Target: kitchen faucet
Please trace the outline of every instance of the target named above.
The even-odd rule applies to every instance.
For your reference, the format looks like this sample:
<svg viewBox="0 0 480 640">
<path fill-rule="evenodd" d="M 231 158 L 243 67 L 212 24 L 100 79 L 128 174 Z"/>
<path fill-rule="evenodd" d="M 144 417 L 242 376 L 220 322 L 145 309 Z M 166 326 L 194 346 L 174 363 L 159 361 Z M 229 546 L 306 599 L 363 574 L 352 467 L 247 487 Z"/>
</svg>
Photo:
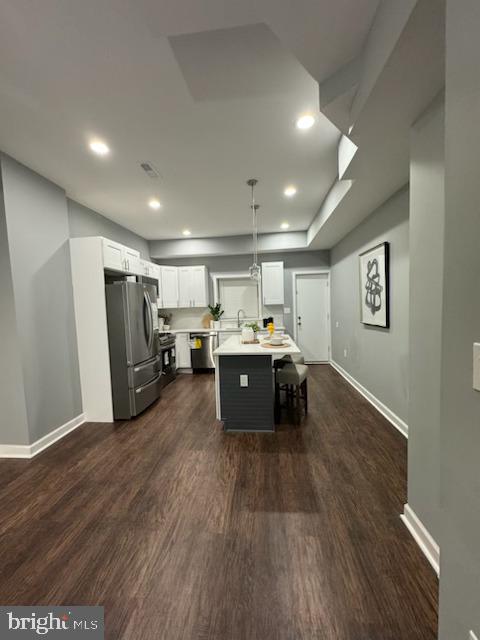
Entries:
<svg viewBox="0 0 480 640">
<path fill-rule="evenodd" d="M 240 312 L 244 313 L 243 314 L 243 318 L 245 319 L 246 315 L 244 310 L 243 309 L 239 309 L 237 313 L 237 327 L 240 328 Z"/>
</svg>

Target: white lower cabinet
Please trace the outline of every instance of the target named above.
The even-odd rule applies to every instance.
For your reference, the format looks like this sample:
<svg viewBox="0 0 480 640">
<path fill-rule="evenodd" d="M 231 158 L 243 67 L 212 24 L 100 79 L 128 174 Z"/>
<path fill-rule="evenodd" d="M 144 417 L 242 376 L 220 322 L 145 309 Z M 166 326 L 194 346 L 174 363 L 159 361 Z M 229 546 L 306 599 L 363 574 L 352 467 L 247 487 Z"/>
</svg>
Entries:
<svg viewBox="0 0 480 640">
<path fill-rule="evenodd" d="M 191 369 L 191 359 L 190 344 L 189 333 L 178 333 L 176 336 L 176 365 L 177 369 Z"/>
</svg>

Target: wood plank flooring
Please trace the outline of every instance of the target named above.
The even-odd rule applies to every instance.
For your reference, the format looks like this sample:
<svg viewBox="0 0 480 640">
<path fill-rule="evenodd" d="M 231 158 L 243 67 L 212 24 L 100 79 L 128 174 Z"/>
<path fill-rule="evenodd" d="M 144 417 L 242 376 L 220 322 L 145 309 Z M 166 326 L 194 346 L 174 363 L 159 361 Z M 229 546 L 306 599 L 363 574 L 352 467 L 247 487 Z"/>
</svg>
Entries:
<svg viewBox="0 0 480 640">
<path fill-rule="evenodd" d="M 438 579 L 399 518 L 406 500 L 406 440 L 328 365 L 310 367 L 309 389 L 310 417 L 299 427 L 283 425 L 277 434 L 224 434 L 215 419 L 213 375 L 181 376 L 165 390 L 159 403 L 133 422 L 112 425 L 86 424 L 31 461 L 0 460 L 0 604 L 104 604 L 108 640 L 434 640 L 436 636 Z"/>
</svg>

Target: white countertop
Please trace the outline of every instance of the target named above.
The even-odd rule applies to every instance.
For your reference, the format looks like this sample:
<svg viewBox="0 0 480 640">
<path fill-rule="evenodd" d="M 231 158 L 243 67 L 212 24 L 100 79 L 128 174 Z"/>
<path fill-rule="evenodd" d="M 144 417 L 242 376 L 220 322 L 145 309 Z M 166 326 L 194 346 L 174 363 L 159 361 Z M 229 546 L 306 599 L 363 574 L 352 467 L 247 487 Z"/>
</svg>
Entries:
<svg viewBox="0 0 480 640">
<path fill-rule="evenodd" d="M 283 347 L 271 348 L 265 347 L 260 344 L 242 344 L 240 335 L 234 335 L 229 338 L 212 353 L 216 356 L 233 355 L 262 355 L 281 356 L 289 354 L 298 354 L 302 352 L 300 350 L 290 337 L 287 338 L 288 346 Z"/>
<path fill-rule="evenodd" d="M 174 334 L 181 333 L 203 333 L 207 332 L 218 333 L 229 333 L 227 332 L 236 333 L 240 333 L 242 328 L 234 327 L 222 327 L 219 329 L 213 329 L 201 327 L 192 327 L 190 328 L 171 328 L 168 330 L 160 330 L 159 333 L 170 333 Z M 281 332 L 286 329 L 282 326 L 276 327 L 275 326 L 276 330 Z M 264 329 L 263 331 L 265 332 L 268 330 Z"/>
</svg>

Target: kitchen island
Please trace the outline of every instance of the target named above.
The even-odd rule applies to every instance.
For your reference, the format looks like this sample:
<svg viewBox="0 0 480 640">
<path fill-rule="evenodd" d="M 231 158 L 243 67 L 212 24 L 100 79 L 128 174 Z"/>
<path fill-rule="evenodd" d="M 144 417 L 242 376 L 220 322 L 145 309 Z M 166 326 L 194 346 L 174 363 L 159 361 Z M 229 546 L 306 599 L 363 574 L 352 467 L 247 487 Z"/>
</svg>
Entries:
<svg viewBox="0 0 480 640">
<path fill-rule="evenodd" d="M 223 422 L 225 431 L 250 431 L 271 432 L 275 431 L 274 414 L 274 383 L 273 360 L 286 355 L 300 354 L 300 350 L 290 337 L 285 340 L 286 346 L 271 348 L 258 344 L 242 344 L 240 335 L 233 335 L 213 352 L 215 359 L 215 386 L 217 419 Z"/>
</svg>

